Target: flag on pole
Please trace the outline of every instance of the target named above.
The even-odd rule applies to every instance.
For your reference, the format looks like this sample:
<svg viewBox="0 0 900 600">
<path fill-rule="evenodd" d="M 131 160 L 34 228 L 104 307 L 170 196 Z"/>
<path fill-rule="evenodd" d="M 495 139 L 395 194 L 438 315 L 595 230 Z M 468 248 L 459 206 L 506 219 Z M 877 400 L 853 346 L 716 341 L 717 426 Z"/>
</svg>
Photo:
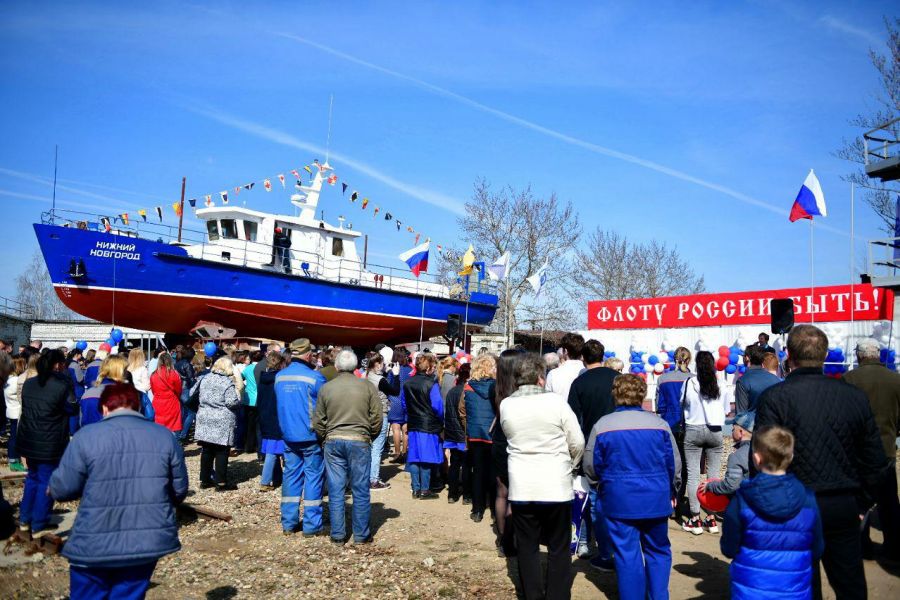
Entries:
<svg viewBox="0 0 900 600">
<path fill-rule="evenodd" d="M 228 204 L 228 195 L 227 191 L 221 191 L 220 194 L 223 204 Z"/>
<path fill-rule="evenodd" d="M 285 188 L 285 176 L 282 174 L 278 174 L 277 176 L 283 187 L 284 190 Z"/>
<path fill-rule="evenodd" d="M 172 206 L 174 211 L 177 216 L 181 216 L 182 212 L 181 203 L 179 202 L 174 202 Z"/>
<path fill-rule="evenodd" d="M 811 169 L 799 191 L 791 210 L 789 219 L 791 223 L 801 219 L 808 219 L 812 220 L 814 216 L 827 216 L 824 196 L 818 179 L 812 169 Z"/>
<path fill-rule="evenodd" d="M 527 280 L 533 288 L 536 296 L 540 296 L 541 291 L 547 280 L 547 275 L 548 263 L 545 259 L 545 263 L 532 275 L 527 278 Z"/>
<path fill-rule="evenodd" d="M 399 255 L 399 258 L 407 264 L 414 275 L 418 278 L 421 272 L 427 272 L 429 248 L 429 241 L 423 244 L 415 247 Z"/>
<path fill-rule="evenodd" d="M 459 273 L 460 276 L 467 276 L 473 274 L 473 267 L 475 260 L 474 246 L 470 244 L 462 259 L 463 265 L 463 269 Z"/>
<path fill-rule="evenodd" d="M 271 192 L 272 188 L 272 185 L 270 179 L 269 180 L 268 178 L 264 180 L 264 188 L 265 188 L 267 192 Z"/>
<path fill-rule="evenodd" d="M 158 216 L 159 221 L 162 222 L 163 220 L 163 210 L 162 206 L 156 206 L 155 209 Z"/>
<path fill-rule="evenodd" d="M 486 268 L 491 279 L 497 281 L 501 281 L 505 280 L 508 274 L 510 255 L 511 254 L 507 251 L 496 261 Z"/>
<path fill-rule="evenodd" d="M 144 209 L 140 209 L 139 211 L 138 209 L 138 213 L 142 218 L 145 223 L 147 220 L 147 211 Z"/>
</svg>

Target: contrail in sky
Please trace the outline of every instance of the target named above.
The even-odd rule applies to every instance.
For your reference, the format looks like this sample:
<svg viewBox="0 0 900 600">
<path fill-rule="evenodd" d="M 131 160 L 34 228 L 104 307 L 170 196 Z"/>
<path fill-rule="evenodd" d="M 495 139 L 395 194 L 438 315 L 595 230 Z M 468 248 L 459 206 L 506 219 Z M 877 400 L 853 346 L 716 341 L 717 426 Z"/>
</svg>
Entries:
<svg viewBox="0 0 900 600">
<path fill-rule="evenodd" d="M 4 196 L 14 198 L 34 201 L 51 204 L 52 200 L 50 197 L 17 192 L 3 189 L 0 189 L 0 196 Z M 91 208 L 102 211 L 108 211 L 110 206 L 101 206 L 61 199 L 57 199 L 57 204 L 82 208 Z"/>
<path fill-rule="evenodd" d="M 285 132 L 235 116 L 217 109 L 195 105 L 181 104 L 185 109 L 234 128 L 280 144 L 320 155 L 326 155 L 325 149 L 295 137 Z M 460 215 L 465 214 L 464 202 L 452 197 L 403 182 L 386 175 L 374 167 L 344 155 L 331 151 L 330 155 L 349 167 L 374 179 L 396 190 L 427 203 Z"/>
<path fill-rule="evenodd" d="M 417 78 L 380 66 L 320 43 L 289 33 L 275 32 L 280 36 L 312 47 L 345 60 L 407 82 L 436 94 L 456 101 L 519 126 L 592 152 L 641 166 L 646 168 L 726 195 L 783 217 L 789 216 L 787 210 L 721 185 L 646 159 L 574 137 L 481 103 L 447 89 Z M 846 237 L 847 233 L 826 225 L 816 226 Z"/>
<path fill-rule="evenodd" d="M 66 192 L 112 203 L 114 204 L 100 207 L 92 206 L 103 210 L 108 210 L 115 207 L 122 208 L 121 199 L 119 199 L 83 190 L 62 184 L 57 183 L 57 189 Z M 50 178 L 10 169 L 2 167 L 0 167 L 0 173 L 21 179 L 53 187 L 53 182 Z"/>
</svg>

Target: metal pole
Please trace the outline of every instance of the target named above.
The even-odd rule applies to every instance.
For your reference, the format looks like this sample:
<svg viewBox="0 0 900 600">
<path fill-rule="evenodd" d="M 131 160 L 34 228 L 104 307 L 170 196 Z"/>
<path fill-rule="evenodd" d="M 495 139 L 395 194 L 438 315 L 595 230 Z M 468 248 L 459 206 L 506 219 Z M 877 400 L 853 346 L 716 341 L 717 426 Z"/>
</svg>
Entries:
<svg viewBox="0 0 900 600">
<path fill-rule="evenodd" d="M 184 209 L 184 203 L 186 183 L 186 177 L 183 177 L 182 182 L 179 217 L 178 232 L 177 241 L 180 243 L 182 240 L 182 229 Z"/>
<path fill-rule="evenodd" d="M 814 286 L 814 220 L 810 218 L 810 266 L 811 288 L 810 302 L 807 307 L 810 308 L 810 315 L 811 323 L 815 323 L 815 309 Z"/>
<path fill-rule="evenodd" d="M 55 145 L 54 162 L 54 176 L 53 180 L 52 201 L 52 213 L 55 217 L 55 207 L 56 191 L 57 181 L 58 159 L 58 144 Z"/>
<path fill-rule="evenodd" d="M 421 345 L 423 341 L 424 333 L 424 317 L 425 299 L 425 295 L 423 292 L 421 313 L 420 322 L 420 334 L 419 347 L 421 350 Z"/>
<path fill-rule="evenodd" d="M 850 200 L 850 294 L 850 323 L 851 323 L 849 339 L 849 347 L 853 347 L 855 312 L 854 282 L 855 278 L 855 269 L 854 265 L 855 259 L 855 228 L 854 215 L 855 201 L 854 197 L 855 193 L 855 184 L 851 181 Z"/>
<path fill-rule="evenodd" d="M 364 253 L 363 266 L 363 270 L 365 270 L 367 266 L 367 256 L 368 240 L 368 236 L 369 235 L 365 234 L 364 239 Z"/>
</svg>

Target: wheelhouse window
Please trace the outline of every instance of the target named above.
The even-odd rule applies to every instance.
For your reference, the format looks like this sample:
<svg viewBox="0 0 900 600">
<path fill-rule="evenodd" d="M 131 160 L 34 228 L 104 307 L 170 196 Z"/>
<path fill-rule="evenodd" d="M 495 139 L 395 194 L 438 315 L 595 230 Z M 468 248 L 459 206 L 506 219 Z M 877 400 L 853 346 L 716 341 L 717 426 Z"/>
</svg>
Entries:
<svg viewBox="0 0 900 600">
<path fill-rule="evenodd" d="M 207 221 L 207 227 L 209 240 L 210 242 L 215 241 L 219 239 L 218 223 L 214 220 L 209 220 L 211 221 Z"/>
<path fill-rule="evenodd" d="M 338 257 L 343 257 L 344 253 L 343 240 L 339 238 L 333 238 L 332 243 L 332 255 Z"/>
<path fill-rule="evenodd" d="M 257 236 L 258 224 L 252 221 L 248 221 L 244 220 L 246 221 L 242 221 L 244 234 L 244 239 L 248 241 L 254 242 L 257 240 Z"/>
<path fill-rule="evenodd" d="M 233 219 L 222 219 L 220 222 L 221 231 L 221 235 L 223 239 L 238 239 L 236 221 Z"/>
</svg>

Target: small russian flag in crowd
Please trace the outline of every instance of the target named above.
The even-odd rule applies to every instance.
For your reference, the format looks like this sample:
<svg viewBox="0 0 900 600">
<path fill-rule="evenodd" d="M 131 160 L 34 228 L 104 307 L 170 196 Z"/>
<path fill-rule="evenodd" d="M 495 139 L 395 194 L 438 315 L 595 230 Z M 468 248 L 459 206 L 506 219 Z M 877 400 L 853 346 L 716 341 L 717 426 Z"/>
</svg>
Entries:
<svg viewBox="0 0 900 600">
<path fill-rule="evenodd" d="M 428 264 L 428 257 L 430 242 L 426 241 L 425 243 L 415 247 L 401 254 L 399 258 L 407 264 L 415 276 L 418 278 L 421 272 L 427 272 Z"/>
<path fill-rule="evenodd" d="M 808 219 L 812 220 L 814 216 L 827 216 L 824 196 L 819 182 L 813 170 L 811 169 L 802 186 L 792 207 L 789 218 L 792 223 L 800 219 Z"/>
</svg>

